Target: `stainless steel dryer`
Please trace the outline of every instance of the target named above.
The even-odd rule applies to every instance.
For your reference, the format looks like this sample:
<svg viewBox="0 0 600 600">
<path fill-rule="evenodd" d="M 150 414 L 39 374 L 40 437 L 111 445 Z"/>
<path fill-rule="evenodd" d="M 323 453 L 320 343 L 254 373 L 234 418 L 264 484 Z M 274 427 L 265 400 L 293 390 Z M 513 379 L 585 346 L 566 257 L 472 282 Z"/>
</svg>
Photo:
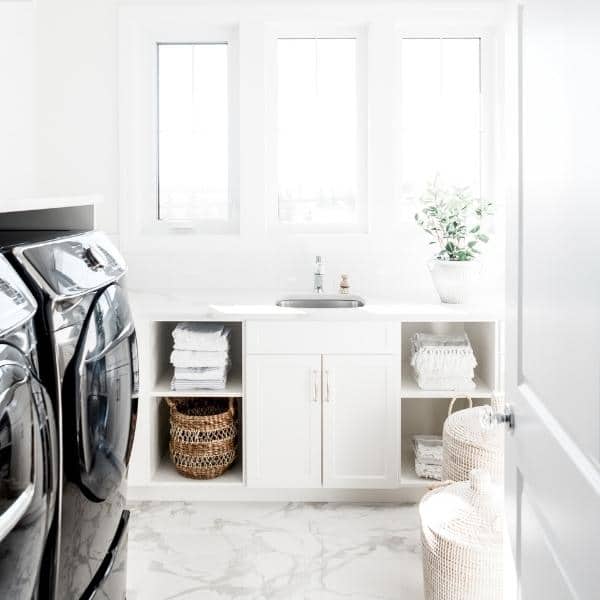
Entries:
<svg viewBox="0 0 600 600">
<path fill-rule="evenodd" d="M 23 276 L 36 295 L 40 308 L 38 331 L 42 332 L 51 370 L 42 371 L 53 390 L 59 425 L 61 472 L 59 491 L 56 532 L 49 546 L 48 561 L 54 568 L 47 571 L 45 584 L 47 597 L 57 600 L 97 599 L 118 600 L 125 598 L 126 552 L 129 513 L 125 508 L 126 473 L 133 441 L 137 411 L 138 368 L 135 330 L 126 296 L 121 281 L 126 269 L 123 259 L 105 235 L 98 232 L 88 232 L 29 244 L 16 245 L 12 251 Z"/>
<path fill-rule="evenodd" d="M 53 520 L 57 487 L 58 460 L 56 442 L 56 427 L 50 398 L 38 381 L 36 343 L 32 320 L 36 312 L 35 300 L 4 257 L 0 254 L 0 596 L 16 600 L 30 600 L 36 595 L 45 544 Z"/>
</svg>

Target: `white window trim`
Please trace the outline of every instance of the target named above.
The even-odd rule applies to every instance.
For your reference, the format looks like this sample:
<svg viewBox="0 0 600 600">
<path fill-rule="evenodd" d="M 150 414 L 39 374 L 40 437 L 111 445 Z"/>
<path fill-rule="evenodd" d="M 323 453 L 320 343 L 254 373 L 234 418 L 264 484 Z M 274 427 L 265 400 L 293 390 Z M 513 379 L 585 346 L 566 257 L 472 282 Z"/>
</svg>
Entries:
<svg viewBox="0 0 600 600">
<path fill-rule="evenodd" d="M 496 34 L 494 30 L 475 25 L 458 27 L 454 25 L 440 23 L 430 26 L 396 27 L 396 50 L 395 54 L 396 86 L 394 91 L 395 103 L 395 119 L 396 126 L 394 132 L 396 164 L 395 183 L 397 201 L 406 201 L 401 196 L 403 160 L 401 150 L 402 121 L 401 116 L 401 105 L 403 97 L 401 87 L 401 51 L 403 38 L 431 38 L 435 39 L 448 38 L 480 38 L 481 126 L 481 139 L 480 176 L 481 198 L 496 199 L 497 204 L 500 197 L 495 176 L 496 169 L 495 128 L 496 119 L 493 100 L 495 98 L 496 60 L 495 52 Z"/>
<path fill-rule="evenodd" d="M 367 63 L 368 57 L 367 30 L 366 26 L 343 26 L 316 24 L 306 24 L 278 23 L 269 25 L 266 30 L 265 51 L 265 165 L 266 220 L 268 229 L 281 233 L 331 234 L 346 233 L 367 233 L 369 229 L 368 194 L 368 74 Z M 308 224 L 284 223 L 279 220 L 278 208 L 277 157 L 277 138 L 276 131 L 277 109 L 277 78 L 276 74 L 277 48 L 277 38 L 356 38 L 357 79 L 357 135 L 358 139 L 357 190 L 357 222 L 346 224 L 329 223 L 325 224 L 312 223 Z"/>
<path fill-rule="evenodd" d="M 125 246 L 152 240 L 153 244 L 171 238 L 175 234 L 238 234 L 240 229 L 239 178 L 240 149 L 239 136 L 239 51 L 237 27 L 216 22 L 212 24 L 185 17 L 187 12 L 175 11 L 167 20 L 159 11 L 133 11 L 120 13 L 119 26 L 119 138 L 121 161 L 121 196 L 120 211 L 122 238 Z M 228 221 L 196 220 L 175 221 L 158 219 L 158 121 L 157 46 L 161 43 L 228 43 L 229 145 L 229 217 Z"/>
<path fill-rule="evenodd" d="M 400 36 L 425 37 L 453 35 L 482 38 L 482 83 L 485 94 L 484 110 L 487 129 L 486 142 L 482 144 L 483 164 L 482 192 L 500 205 L 503 198 L 503 165 L 497 150 L 503 143 L 502 106 L 495 113 L 493 103 L 503 92 L 501 47 L 503 10 L 499 5 L 469 6 L 450 0 L 445 6 L 362 3 L 350 4 L 342 15 L 337 4 L 324 2 L 317 13 L 305 10 L 301 2 L 272 4 L 258 1 L 253 7 L 211 0 L 201 4 L 132 3 L 118 7 L 119 129 L 119 161 L 120 171 L 119 236 L 122 248 L 126 253 L 152 255 L 159 252 L 171 255 L 199 253 L 203 256 L 243 257 L 254 251 L 256 240 L 272 233 L 275 244 L 280 244 L 288 233 L 303 238 L 300 242 L 321 249 L 321 243 L 334 243 L 336 232 L 328 225 L 326 230 L 303 233 L 274 225 L 273 218 L 276 214 L 276 180 L 263 136 L 269 134 L 269 107 L 273 100 L 268 88 L 268 44 L 279 34 L 328 34 L 366 31 L 368 74 L 365 90 L 368 95 L 368 209 L 365 220 L 369 229 L 363 232 L 347 231 L 348 239 L 359 243 L 372 236 L 396 236 L 413 231 L 412 208 L 398 193 L 399 94 L 396 50 Z M 153 215 L 152 176 L 155 166 L 151 151 L 155 127 L 148 109 L 155 92 L 151 66 L 143 57 L 145 38 L 198 40 L 201 33 L 220 32 L 224 30 L 232 35 L 238 49 L 230 64 L 230 74 L 237 72 L 230 94 L 236 91 L 236 110 L 231 113 L 230 130 L 236 139 L 230 150 L 239 170 L 239 179 L 232 188 L 237 194 L 239 221 L 235 231 L 225 233 L 171 227 L 147 228 L 146 223 Z M 302 25 L 289 27 L 291 21 Z"/>
</svg>

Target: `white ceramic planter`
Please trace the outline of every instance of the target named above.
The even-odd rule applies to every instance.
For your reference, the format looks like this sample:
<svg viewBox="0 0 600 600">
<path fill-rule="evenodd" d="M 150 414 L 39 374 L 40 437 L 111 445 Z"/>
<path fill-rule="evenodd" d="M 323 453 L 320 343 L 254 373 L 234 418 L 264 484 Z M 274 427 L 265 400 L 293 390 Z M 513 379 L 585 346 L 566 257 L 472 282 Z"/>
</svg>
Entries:
<svg viewBox="0 0 600 600">
<path fill-rule="evenodd" d="M 459 304 L 468 302 L 479 279 L 481 268 L 479 261 L 444 261 L 436 259 L 432 259 L 428 264 L 434 285 L 443 303 L 448 303 Z"/>
</svg>

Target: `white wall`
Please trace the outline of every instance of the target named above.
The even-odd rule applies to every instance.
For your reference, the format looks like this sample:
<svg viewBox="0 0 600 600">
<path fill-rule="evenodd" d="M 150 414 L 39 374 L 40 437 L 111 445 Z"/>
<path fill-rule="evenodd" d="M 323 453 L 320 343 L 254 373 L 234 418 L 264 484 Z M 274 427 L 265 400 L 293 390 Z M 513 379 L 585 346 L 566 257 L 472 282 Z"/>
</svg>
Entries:
<svg viewBox="0 0 600 600">
<path fill-rule="evenodd" d="M 49 195 L 101 193 L 106 201 L 98 207 L 99 227 L 114 235 L 118 233 L 117 205 L 119 188 L 116 95 L 117 66 L 116 29 L 116 2 L 112 0 L 35 0 L 36 82 L 36 138 L 37 187 L 40 192 Z"/>
<path fill-rule="evenodd" d="M 34 175 L 33 131 L 34 107 L 34 87 L 33 66 L 34 62 L 33 29 L 33 9 L 31 3 L 19 1 L 0 2 L 0 204 L 4 198 L 10 199 L 30 196 L 32 191 Z"/>
<path fill-rule="evenodd" d="M 265 201 L 260 192 L 241 198 L 242 210 L 241 232 L 239 236 L 197 236 L 183 253 L 172 246 L 168 253 L 152 249 L 152 241 L 143 247 L 128 248 L 126 254 L 130 267 L 130 284 L 139 288 L 310 290 L 314 255 L 322 254 L 327 262 L 327 286 L 332 292 L 340 273 L 349 272 L 353 291 L 367 295 L 393 295 L 418 299 L 435 299 L 425 263 L 431 252 L 426 239 L 416 228 L 412 219 L 412 208 L 394 202 L 391 179 L 381 173 L 389 168 L 384 159 L 371 173 L 376 182 L 370 202 L 371 231 L 364 235 L 304 235 L 284 236 L 267 231 L 262 221 L 253 218 L 254 208 Z M 40 182 L 48 192 L 65 193 L 101 192 L 106 199 L 98 211 L 98 226 L 113 235 L 123 234 L 130 223 L 118 219 L 119 177 L 119 153 L 117 111 L 117 44 L 118 4 L 147 4 L 142 2 L 110 0 L 36 0 L 37 116 L 36 140 Z M 488 291 L 500 291 L 503 283 L 502 240 L 497 240 L 486 249 L 488 265 L 484 277 Z M 343 14 L 339 8 L 361 3 L 332 0 L 332 11 Z M 224 1 L 216 4 L 252 9 L 256 4 Z M 327 3 L 303 3 L 303 9 L 307 15 Z M 466 16 L 470 14 L 469 6 L 480 8 L 493 2 L 464 2 Z M 385 123 L 374 123 L 373 135 L 386 135 Z M 292 2 L 266 3 L 261 4 L 267 12 Z M 201 1 L 182 4 L 211 5 Z"/>
</svg>

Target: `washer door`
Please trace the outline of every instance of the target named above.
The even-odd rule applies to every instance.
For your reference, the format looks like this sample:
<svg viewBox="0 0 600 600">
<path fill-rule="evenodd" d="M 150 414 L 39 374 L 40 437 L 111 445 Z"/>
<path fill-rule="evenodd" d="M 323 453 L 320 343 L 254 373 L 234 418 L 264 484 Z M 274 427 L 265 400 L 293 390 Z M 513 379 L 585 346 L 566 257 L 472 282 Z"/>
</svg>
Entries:
<svg viewBox="0 0 600 600">
<path fill-rule="evenodd" d="M 53 414 L 46 412 L 47 397 L 39 385 L 33 383 L 23 355 L 12 347 L 0 342 L 0 589 L 5 598 L 30 598 L 36 585 L 46 538 L 53 512 L 56 489 L 56 474 L 52 462 L 55 458 Z"/>
<path fill-rule="evenodd" d="M 125 477 L 133 440 L 137 410 L 138 372 L 136 335 L 130 311 L 125 294 L 119 285 L 113 284 L 99 293 L 92 305 L 85 322 L 73 362 L 74 369 L 66 375 L 65 385 L 73 385 L 75 396 L 75 428 L 78 462 L 74 475 L 84 494 L 92 501 L 101 502 L 108 498 L 121 484 Z"/>
</svg>

